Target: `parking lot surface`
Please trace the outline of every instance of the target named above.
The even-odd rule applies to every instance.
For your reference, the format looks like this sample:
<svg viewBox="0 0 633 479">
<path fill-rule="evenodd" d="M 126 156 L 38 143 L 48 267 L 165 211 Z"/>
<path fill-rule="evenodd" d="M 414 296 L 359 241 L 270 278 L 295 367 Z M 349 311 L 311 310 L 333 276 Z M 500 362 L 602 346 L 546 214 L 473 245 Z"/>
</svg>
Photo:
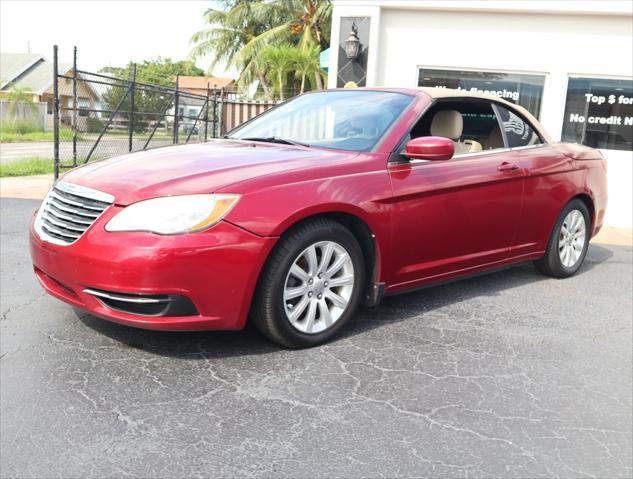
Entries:
<svg viewBox="0 0 633 479">
<path fill-rule="evenodd" d="M 38 201 L 3 199 L 1 223 L 0 420 L 0 473 L 2 477 L 363 477 L 632 477 L 632 248 L 624 246 L 591 245 L 585 264 L 577 276 L 563 281 L 541 277 L 530 265 L 386 299 L 380 307 L 362 310 L 340 338 L 328 345 L 300 352 L 281 349 L 252 332 L 165 333 L 136 330 L 77 313 L 66 305 L 45 295 L 34 278 L 28 255 L 26 227 Z"/>
</svg>

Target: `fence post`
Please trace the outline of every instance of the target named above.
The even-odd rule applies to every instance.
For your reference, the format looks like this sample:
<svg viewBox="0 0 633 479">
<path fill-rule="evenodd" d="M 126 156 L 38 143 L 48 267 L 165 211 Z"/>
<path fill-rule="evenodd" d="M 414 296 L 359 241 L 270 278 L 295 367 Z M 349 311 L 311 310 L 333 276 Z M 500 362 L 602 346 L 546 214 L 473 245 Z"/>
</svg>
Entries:
<svg viewBox="0 0 633 479">
<path fill-rule="evenodd" d="M 204 141 L 207 142 L 208 138 L 208 132 L 209 112 L 209 108 L 210 94 L 209 96 L 210 91 L 209 87 L 209 83 L 207 83 L 207 92 L 206 90 L 207 96 L 206 101 L 205 122 L 205 126 Z"/>
<path fill-rule="evenodd" d="M 133 64 L 133 68 L 131 72 L 131 77 L 130 94 L 130 109 L 128 125 L 128 150 L 131 152 L 133 148 L 133 137 L 134 125 L 135 103 L 135 91 L 136 69 L 136 64 Z"/>
<path fill-rule="evenodd" d="M 174 122 L 173 143 L 178 144 L 179 117 L 179 75 L 176 75 L 176 87 L 174 95 L 175 100 L 174 101 Z"/>
<path fill-rule="evenodd" d="M 214 85 L 213 94 L 213 128 L 212 132 L 213 138 L 217 138 L 217 85 Z"/>
<path fill-rule="evenodd" d="M 78 47 L 74 46 L 73 53 L 73 118 L 72 122 L 73 128 L 73 167 L 77 167 L 77 48 Z"/>
<path fill-rule="evenodd" d="M 219 129 L 219 135 L 220 139 L 223 135 L 223 131 L 224 109 L 225 111 L 224 104 L 224 87 L 222 87 L 220 91 L 220 108 Z"/>
<path fill-rule="evenodd" d="M 53 118 L 54 154 L 53 162 L 54 160 L 54 179 L 57 180 L 59 176 L 59 103 L 58 80 L 58 46 L 54 44 L 53 61 L 53 93 L 54 97 L 53 104 Z"/>
</svg>

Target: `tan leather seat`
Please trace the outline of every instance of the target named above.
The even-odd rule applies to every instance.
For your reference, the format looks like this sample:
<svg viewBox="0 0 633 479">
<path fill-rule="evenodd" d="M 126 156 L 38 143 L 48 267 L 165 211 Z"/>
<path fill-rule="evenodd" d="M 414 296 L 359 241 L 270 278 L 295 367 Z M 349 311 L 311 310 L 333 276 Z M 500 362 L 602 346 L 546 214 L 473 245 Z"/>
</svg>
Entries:
<svg viewBox="0 0 633 479">
<path fill-rule="evenodd" d="M 459 141 L 463 131 L 463 118 L 460 112 L 456 110 L 441 110 L 435 114 L 431 123 L 430 132 L 432 136 L 438 136 L 452 139 L 455 145 L 455 154 L 474 152 L 481 151 L 482 147 L 478 142 L 472 140 L 468 140 L 464 142 Z"/>
<path fill-rule="evenodd" d="M 457 141 L 461 137 L 463 129 L 463 119 L 461 113 L 455 110 L 441 110 L 436 113 L 433 118 L 430 129 L 431 136 L 438 136 L 448 138 Z"/>
<path fill-rule="evenodd" d="M 502 148 L 504 147 L 504 142 L 501 130 L 497 124 L 493 129 L 485 140 L 483 140 L 483 145 L 484 149 L 488 150 Z"/>
</svg>

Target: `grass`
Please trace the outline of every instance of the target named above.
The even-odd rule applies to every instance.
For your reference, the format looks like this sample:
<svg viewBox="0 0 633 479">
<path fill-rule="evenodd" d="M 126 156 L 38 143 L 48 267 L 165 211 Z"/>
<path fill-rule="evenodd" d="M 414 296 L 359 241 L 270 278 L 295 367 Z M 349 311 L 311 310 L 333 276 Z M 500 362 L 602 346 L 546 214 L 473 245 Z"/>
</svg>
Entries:
<svg viewBox="0 0 633 479">
<path fill-rule="evenodd" d="M 53 141 L 54 139 L 52 130 L 44 132 L 40 130 L 30 131 L 20 131 L 13 128 L 8 128 L 3 126 L 0 130 L 0 142 L 22 142 Z M 71 129 L 63 127 L 60 130 L 60 140 L 68 141 L 72 139 L 73 133 Z M 82 139 L 78 134 L 78 140 Z"/>
<path fill-rule="evenodd" d="M 49 174 L 53 174 L 53 160 L 39 157 L 28 157 L 0 165 L 0 177 L 30 176 L 34 175 Z"/>
<path fill-rule="evenodd" d="M 37 131 L 24 133 L 20 133 L 4 129 L 0 129 L 0 142 L 6 143 L 13 142 L 24 142 L 53 141 L 53 131 Z M 72 130 L 68 128 L 60 128 L 60 142 L 72 142 L 73 134 Z M 105 134 L 103 138 L 107 140 L 107 138 L 128 138 L 128 131 L 114 131 L 108 130 Z M 83 133 L 77 135 L 77 141 L 87 141 L 94 140 L 99 136 L 99 132 L 95 133 Z M 171 140 L 173 136 L 172 132 L 166 133 L 157 131 L 151 140 Z M 142 133 L 134 132 L 134 140 L 146 140 L 150 133 Z M 179 135 L 183 138 L 183 132 Z"/>
<path fill-rule="evenodd" d="M 22 142 L 45 141 L 53 141 L 53 132 L 51 131 L 46 132 L 42 131 L 29 132 L 25 133 L 20 133 L 12 131 L 0 130 L 0 142 Z"/>
</svg>

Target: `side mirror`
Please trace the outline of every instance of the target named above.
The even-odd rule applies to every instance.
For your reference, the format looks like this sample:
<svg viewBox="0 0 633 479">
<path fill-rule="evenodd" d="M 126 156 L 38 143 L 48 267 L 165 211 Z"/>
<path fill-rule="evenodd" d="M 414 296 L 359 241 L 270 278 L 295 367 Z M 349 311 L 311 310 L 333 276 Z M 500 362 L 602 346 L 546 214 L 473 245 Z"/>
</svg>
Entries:
<svg viewBox="0 0 633 479">
<path fill-rule="evenodd" d="M 453 157 L 455 149 L 453 141 L 445 137 L 431 136 L 414 138 L 406 144 L 404 155 L 410 159 L 418 160 L 439 161 L 449 160 Z"/>
</svg>

